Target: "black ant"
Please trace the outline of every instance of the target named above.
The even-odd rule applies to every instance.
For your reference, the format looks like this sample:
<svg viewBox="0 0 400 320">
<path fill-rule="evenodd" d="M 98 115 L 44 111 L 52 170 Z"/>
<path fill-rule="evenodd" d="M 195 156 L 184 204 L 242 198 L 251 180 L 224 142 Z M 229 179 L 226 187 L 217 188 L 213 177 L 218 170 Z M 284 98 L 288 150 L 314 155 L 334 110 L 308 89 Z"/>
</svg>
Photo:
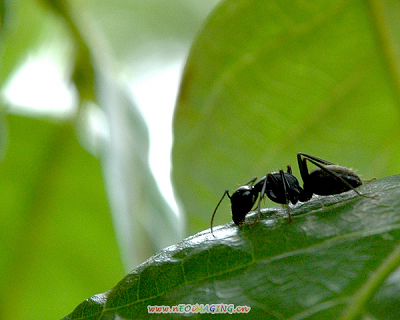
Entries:
<svg viewBox="0 0 400 320">
<path fill-rule="evenodd" d="M 340 166 L 319 158 L 303 153 L 298 153 L 297 156 L 300 172 L 303 182 L 303 188 L 301 188 L 297 179 L 292 173 L 291 167 L 287 166 L 287 173 L 282 170 L 278 172 L 269 173 L 254 184 L 256 177 L 237 189 L 231 196 L 228 189 L 226 190 L 216 206 L 211 219 L 211 233 L 213 234 L 212 230 L 214 217 L 219 206 L 226 194 L 231 201 L 232 213 L 232 219 L 236 225 L 240 225 L 244 224 L 246 214 L 252 209 L 258 196 L 258 214 L 253 224 L 257 222 L 260 216 L 260 204 L 262 199 L 266 196 L 274 202 L 286 205 L 290 203 L 295 204 L 299 201 L 302 202 L 309 201 L 313 194 L 322 195 L 332 195 L 351 190 L 355 191 L 359 196 L 367 197 L 355 189 L 362 184 L 362 180 L 355 172 L 348 168 Z M 317 167 L 309 173 L 307 165 L 307 160 Z M 290 223 L 292 220 L 288 206 L 288 217 Z"/>
<path fill-rule="evenodd" d="M 253 185 L 257 178 L 254 178 L 244 185 L 240 187 L 231 195 L 229 195 L 229 190 L 226 190 L 217 205 L 213 213 L 211 221 L 211 234 L 212 232 L 212 227 L 215 214 L 220 204 L 226 195 L 230 199 L 232 208 L 232 218 L 235 224 L 240 225 L 244 223 L 246 214 L 252 209 L 257 198 L 260 194 L 258 206 L 259 208 L 261 200 L 266 196 L 276 203 L 287 204 L 290 202 L 295 204 L 299 201 L 307 201 L 306 195 L 304 191 L 300 186 L 296 177 L 292 175 L 291 167 L 287 166 L 287 173 L 282 170 L 268 174 L 262 178 L 253 186 Z M 291 218 L 289 214 L 289 221 Z"/>
</svg>

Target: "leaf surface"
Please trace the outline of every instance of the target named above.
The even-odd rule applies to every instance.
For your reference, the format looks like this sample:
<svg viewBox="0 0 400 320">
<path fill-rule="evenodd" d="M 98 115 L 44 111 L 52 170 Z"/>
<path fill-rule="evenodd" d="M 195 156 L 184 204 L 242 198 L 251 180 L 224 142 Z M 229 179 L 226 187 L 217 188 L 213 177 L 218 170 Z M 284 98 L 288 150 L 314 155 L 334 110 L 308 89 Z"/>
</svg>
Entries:
<svg viewBox="0 0 400 320">
<path fill-rule="evenodd" d="M 395 318 L 400 316 L 399 308 L 387 309 L 395 300 L 400 298 L 399 282 L 398 271 L 393 272 L 399 264 L 400 228 L 400 176 L 394 176 L 367 184 L 359 189 L 364 195 L 377 196 L 377 199 L 364 198 L 349 192 L 334 196 L 315 197 L 310 201 L 291 208 L 294 219 L 293 223 L 288 222 L 285 208 L 263 209 L 261 221 L 254 226 L 246 225 L 239 227 L 231 223 L 215 228 L 215 239 L 208 230 L 188 238 L 178 245 L 167 248 L 131 272 L 112 289 L 106 293 L 94 296 L 87 300 L 65 319 L 135 319 L 148 316 L 147 306 L 176 306 L 182 304 L 222 304 L 251 307 L 250 317 L 262 319 L 337 319 L 345 309 L 356 302 L 356 309 L 377 319 Z M 380 280 L 373 286 L 366 286 L 378 271 Z M 357 297 L 366 293 L 372 298 L 361 303 Z M 394 254 L 397 261 L 389 267 L 385 267 Z M 254 213 L 248 216 L 248 222 L 254 218 Z M 358 319 L 354 316 L 348 319 Z"/>
</svg>

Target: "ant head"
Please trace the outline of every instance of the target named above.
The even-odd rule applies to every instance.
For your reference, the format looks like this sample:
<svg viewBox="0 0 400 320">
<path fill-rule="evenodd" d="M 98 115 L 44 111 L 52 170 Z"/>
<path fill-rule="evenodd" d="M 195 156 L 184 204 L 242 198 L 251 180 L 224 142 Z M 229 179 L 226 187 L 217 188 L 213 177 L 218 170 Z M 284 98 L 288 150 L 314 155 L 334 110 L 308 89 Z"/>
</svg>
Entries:
<svg viewBox="0 0 400 320">
<path fill-rule="evenodd" d="M 244 223 L 245 217 L 247 213 L 251 210 L 255 202 L 256 198 L 253 191 L 253 188 L 247 185 L 244 185 L 235 191 L 230 198 L 231 202 L 232 210 L 232 219 L 236 225 L 240 225 Z"/>
<path fill-rule="evenodd" d="M 220 204 L 226 195 L 230 199 L 232 208 L 232 219 L 236 225 L 240 225 L 244 223 L 245 218 L 246 214 L 250 211 L 254 204 L 258 194 L 252 186 L 256 178 L 254 178 L 247 183 L 247 184 L 240 187 L 230 196 L 229 194 L 229 190 L 226 190 L 219 201 L 213 213 L 211 220 L 211 233 L 213 236 L 213 223 L 216 212 Z"/>
</svg>

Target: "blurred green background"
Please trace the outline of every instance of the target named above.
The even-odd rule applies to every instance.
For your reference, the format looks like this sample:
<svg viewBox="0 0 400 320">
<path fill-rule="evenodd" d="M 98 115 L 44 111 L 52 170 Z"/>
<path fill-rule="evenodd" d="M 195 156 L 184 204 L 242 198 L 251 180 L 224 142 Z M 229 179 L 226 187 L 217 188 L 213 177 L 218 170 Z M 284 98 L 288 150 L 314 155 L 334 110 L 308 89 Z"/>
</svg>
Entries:
<svg viewBox="0 0 400 320">
<path fill-rule="evenodd" d="M 0 282 L 0 319 L 54 319 L 64 317 L 86 298 L 111 288 L 129 271 L 161 249 L 182 239 L 186 233 L 184 220 L 172 200 L 165 200 L 162 194 L 172 192 L 158 185 L 160 179 L 169 179 L 169 163 L 171 139 L 172 112 L 183 63 L 195 34 L 217 1 L 177 1 L 85 0 L 59 1 L 1 0 L 0 5 L 0 78 L 1 102 L 0 223 Z M 159 137 L 165 137 L 162 153 L 148 152 Z M 152 171 L 162 171 L 163 177 L 155 179 Z M 163 165 L 161 169 L 153 168 L 158 164 Z M 148 129 L 148 125 L 159 130 Z"/>
<path fill-rule="evenodd" d="M 63 317 L 87 297 L 110 289 L 127 272 L 161 249 L 209 226 L 210 216 L 224 189 L 232 190 L 254 177 L 292 165 L 297 176 L 296 152 L 302 151 L 356 169 L 364 179 L 379 178 L 400 172 L 399 125 L 400 85 L 399 58 L 400 10 L 393 1 L 290 1 L 234 0 L 224 1 L 209 15 L 219 1 L 101 0 L 46 1 L 4 0 L 0 2 L 1 26 L 0 32 L 1 144 L 1 202 L 0 319 L 51 319 Z M 187 215 L 181 214 L 172 199 L 172 191 L 161 180 L 169 180 L 172 111 L 183 65 L 188 54 L 174 119 L 173 183 Z M 227 200 L 220 208 L 215 225 L 231 221 Z"/>
</svg>

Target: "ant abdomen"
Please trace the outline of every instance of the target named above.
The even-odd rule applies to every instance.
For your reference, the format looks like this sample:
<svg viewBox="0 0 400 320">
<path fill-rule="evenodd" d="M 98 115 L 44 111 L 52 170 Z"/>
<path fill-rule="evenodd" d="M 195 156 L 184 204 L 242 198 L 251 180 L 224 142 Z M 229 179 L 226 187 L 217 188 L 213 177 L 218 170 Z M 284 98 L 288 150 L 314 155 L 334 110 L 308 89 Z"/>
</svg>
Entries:
<svg viewBox="0 0 400 320">
<path fill-rule="evenodd" d="M 362 184 L 362 180 L 355 172 L 348 168 L 336 165 L 326 165 L 325 169 L 330 171 L 328 172 L 318 167 L 310 173 L 308 178 L 304 184 L 305 189 L 313 193 L 320 195 L 330 195 L 342 193 L 358 187 Z"/>
</svg>

